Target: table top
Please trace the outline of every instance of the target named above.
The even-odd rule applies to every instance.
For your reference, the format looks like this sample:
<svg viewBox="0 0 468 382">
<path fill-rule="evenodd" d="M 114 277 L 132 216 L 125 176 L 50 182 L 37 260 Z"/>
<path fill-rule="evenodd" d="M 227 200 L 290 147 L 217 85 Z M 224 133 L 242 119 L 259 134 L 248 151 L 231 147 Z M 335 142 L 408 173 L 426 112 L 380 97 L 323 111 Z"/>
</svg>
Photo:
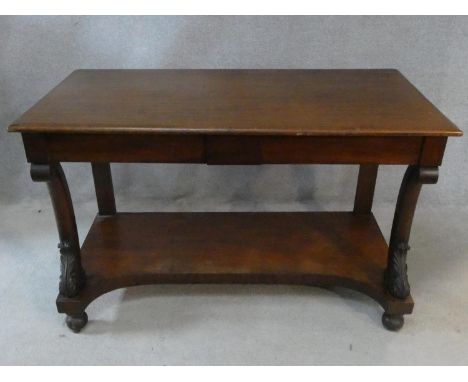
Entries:
<svg viewBox="0 0 468 382">
<path fill-rule="evenodd" d="M 8 131 L 39 133 L 86 133 L 113 134 L 117 133 L 186 134 L 352 136 L 459 136 L 463 133 L 419 92 L 399 71 L 391 69 L 373 70 L 76 70 L 10 126 Z"/>
</svg>

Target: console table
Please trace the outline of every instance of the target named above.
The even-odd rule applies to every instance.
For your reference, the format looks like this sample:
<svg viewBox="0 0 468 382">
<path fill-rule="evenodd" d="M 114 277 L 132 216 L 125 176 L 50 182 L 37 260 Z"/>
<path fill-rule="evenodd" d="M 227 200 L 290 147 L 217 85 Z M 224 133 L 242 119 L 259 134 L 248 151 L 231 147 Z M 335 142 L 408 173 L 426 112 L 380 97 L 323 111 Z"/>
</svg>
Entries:
<svg viewBox="0 0 468 382">
<path fill-rule="evenodd" d="M 389 330 L 399 330 L 403 324 L 403 315 L 411 313 L 413 308 L 406 262 L 411 225 L 421 185 L 436 183 L 448 137 L 463 134 L 419 92 L 398 70 L 79 70 L 74 72 L 9 127 L 9 131 L 21 133 L 33 180 L 47 182 L 58 227 L 61 268 L 57 306 L 59 313 L 67 313 L 66 324 L 77 333 L 87 324 L 86 306 L 101 295 L 118 288 L 157 283 L 243 283 L 298 284 L 347 287 L 361 292 L 376 300 L 385 310 L 381 321 Z M 167 213 L 138 213 L 116 212 L 110 162 L 183 163 L 204 163 L 210 165 L 311 164 L 360 164 L 353 211 L 343 212 Z M 80 248 L 72 202 L 61 162 L 90 162 L 96 191 L 98 213 L 84 242 Z M 371 211 L 378 165 L 407 165 L 397 201 L 389 245 L 384 239 Z"/>
</svg>

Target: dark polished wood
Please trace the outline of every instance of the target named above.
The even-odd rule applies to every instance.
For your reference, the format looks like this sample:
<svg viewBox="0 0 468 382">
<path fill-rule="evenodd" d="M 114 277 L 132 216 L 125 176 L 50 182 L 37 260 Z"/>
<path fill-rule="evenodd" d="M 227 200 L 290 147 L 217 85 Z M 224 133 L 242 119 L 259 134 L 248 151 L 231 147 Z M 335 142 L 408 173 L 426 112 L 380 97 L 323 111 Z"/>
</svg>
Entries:
<svg viewBox="0 0 468 382">
<path fill-rule="evenodd" d="M 67 314 L 66 324 L 77 333 L 88 321 L 85 309 L 92 300 L 113 289 L 151 283 L 275 283 L 349 287 L 374 298 L 384 309 L 382 323 L 387 329 L 398 330 L 404 325 L 403 315 L 411 313 L 413 306 L 407 275 L 406 256 L 413 217 L 422 183 L 436 183 L 438 166 L 442 163 L 448 137 L 463 134 L 397 70 L 80 70 L 73 73 L 9 127 L 9 131 L 21 133 L 33 180 L 47 182 L 59 230 L 62 269 L 57 305 L 59 312 Z M 360 164 L 353 212 L 281 213 L 116 213 L 110 162 L 163 163 L 204 163 L 210 165 L 303 164 Z M 72 202 L 60 162 L 91 162 L 99 212 L 80 251 Z M 399 192 L 389 247 L 385 242 L 371 211 L 379 165 L 409 165 Z"/>
<path fill-rule="evenodd" d="M 425 138 L 422 146 L 421 153 L 419 159 L 419 164 L 422 166 L 440 166 L 442 163 L 443 156 L 448 138 L 432 137 Z"/>
<path fill-rule="evenodd" d="M 444 152 L 444 145 L 431 146 L 430 150 L 425 150 L 426 139 L 418 137 L 289 137 L 273 136 L 211 136 L 141 135 L 117 134 L 113 135 L 93 134 L 36 134 L 24 133 L 23 138 L 28 162 L 82 162 L 86 161 L 99 162 L 194 163 L 205 163 L 213 165 L 269 164 L 419 164 L 422 159 L 421 154 L 425 153 L 424 161 L 426 165 L 439 166 Z M 437 137 L 433 141 L 446 139 Z"/>
<path fill-rule="evenodd" d="M 342 164 L 367 163 L 383 163 L 388 164 L 417 163 L 423 142 L 423 138 L 415 137 L 353 137 L 317 137 L 241 136 L 208 136 L 206 140 L 206 163 L 211 164 Z"/>
<path fill-rule="evenodd" d="M 83 264 L 88 274 L 89 283 L 79 296 L 72 300 L 59 297 L 57 303 L 59 311 L 69 313 L 82 312 L 91 301 L 110 290 L 137 285 L 159 283 L 229 283 L 300 284 L 320 286 L 339 286 L 351 288 L 375 298 L 391 314 L 410 314 L 414 306 L 411 298 L 403 299 L 393 298 L 385 291 L 383 280 L 388 248 L 373 215 L 358 215 L 348 212 L 324 212 L 300 213 L 119 213 L 113 216 L 96 217 L 82 248 Z"/>
<path fill-rule="evenodd" d="M 389 245 L 388 263 L 386 273 L 386 285 L 390 294 L 398 298 L 406 298 L 410 293 L 410 286 L 408 280 L 406 258 L 409 248 L 408 244 L 414 215 L 422 184 L 433 184 L 437 182 L 438 178 L 438 167 L 429 167 L 409 166 L 406 171 L 402 182 L 397 201 Z"/>
<path fill-rule="evenodd" d="M 99 213 L 101 215 L 112 215 L 116 213 L 116 209 L 112 178 L 110 164 L 108 163 L 100 163 L 94 162 L 90 165 L 92 166 L 92 170 Z"/>
<path fill-rule="evenodd" d="M 51 164 L 31 164 L 31 176 L 33 181 L 46 182 L 49 190 L 54 212 L 60 240 L 59 244 L 61 265 L 61 273 L 59 285 L 60 294 L 67 297 L 73 297 L 77 295 L 85 283 L 86 277 L 81 263 L 80 248 L 73 206 L 67 182 L 60 163 L 53 163 Z"/>
<path fill-rule="evenodd" d="M 374 194 L 378 171 L 378 165 L 372 164 L 368 165 L 360 165 L 355 197 L 354 208 L 354 212 L 358 214 L 367 214 L 371 212 L 373 202 Z"/>
<path fill-rule="evenodd" d="M 66 323 L 69 328 L 75 333 L 79 333 L 84 326 L 86 326 L 88 319 L 87 313 L 83 310 L 83 311 L 76 313 L 78 314 L 67 315 L 66 319 Z"/>
<path fill-rule="evenodd" d="M 399 330 L 403 327 L 404 321 L 404 316 L 401 314 L 391 314 L 387 312 L 385 312 L 382 316 L 382 323 L 386 329 L 393 331 L 397 331 Z"/>
<path fill-rule="evenodd" d="M 67 133 L 196 134 L 285 135 L 298 136 L 308 135 L 341 136 L 452 136 L 461 135 L 460 131 L 419 92 L 399 71 L 391 69 L 375 70 L 77 70 L 10 126 L 10 131 L 42 133 Z"/>
</svg>

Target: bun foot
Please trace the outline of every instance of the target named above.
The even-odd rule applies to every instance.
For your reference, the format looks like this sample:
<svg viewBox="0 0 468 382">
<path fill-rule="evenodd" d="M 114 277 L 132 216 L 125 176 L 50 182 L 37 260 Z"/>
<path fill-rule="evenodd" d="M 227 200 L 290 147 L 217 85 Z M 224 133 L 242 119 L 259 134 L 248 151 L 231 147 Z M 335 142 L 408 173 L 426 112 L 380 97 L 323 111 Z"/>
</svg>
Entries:
<svg viewBox="0 0 468 382">
<path fill-rule="evenodd" d="M 82 312 L 81 314 L 75 315 L 67 315 L 66 319 L 66 323 L 70 330 L 71 329 L 74 333 L 79 333 L 83 327 L 87 324 L 88 320 L 88 317 L 86 312 Z"/>
<path fill-rule="evenodd" d="M 382 316 L 382 323 L 385 328 L 391 331 L 397 331 L 402 328 L 402 327 L 404 323 L 404 319 L 403 315 L 399 315 L 384 313 Z"/>
</svg>

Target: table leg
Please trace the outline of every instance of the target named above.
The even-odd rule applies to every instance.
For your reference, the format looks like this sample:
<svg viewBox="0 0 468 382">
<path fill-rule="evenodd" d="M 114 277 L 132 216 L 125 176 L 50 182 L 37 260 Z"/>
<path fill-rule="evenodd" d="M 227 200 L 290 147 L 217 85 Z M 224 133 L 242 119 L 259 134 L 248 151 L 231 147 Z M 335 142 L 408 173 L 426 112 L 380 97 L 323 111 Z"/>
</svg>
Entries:
<svg viewBox="0 0 468 382">
<path fill-rule="evenodd" d="M 356 191 L 354 206 L 354 213 L 361 214 L 369 214 L 372 208 L 374 193 L 378 170 L 378 165 L 374 164 L 361 164 L 359 170 L 358 180 L 357 184 Z"/>
<path fill-rule="evenodd" d="M 61 265 L 61 273 L 59 285 L 59 291 L 62 296 L 69 297 L 73 297 L 79 294 L 84 285 L 86 280 L 86 276 L 81 264 L 80 247 L 73 207 L 67 182 L 60 163 L 38 164 L 31 163 L 31 176 L 33 180 L 38 182 L 42 181 L 47 183 L 53 207 L 60 240 L 59 244 Z M 68 316 L 66 321 L 68 326 L 74 331 L 79 331 L 87 323 L 87 317 L 85 311 L 72 316 Z"/>
<path fill-rule="evenodd" d="M 113 215 L 116 213 L 116 209 L 112 178 L 110 164 L 108 163 L 99 163 L 95 162 L 91 163 L 94 182 L 96 195 L 98 205 L 99 215 Z"/>
<path fill-rule="evenodd" d="M 406 259 L 409 248 L 408 244 L 410 235 L 412 222 L 422 184 L 433 184 L 437 182 L 438 178 L 438 167 L 423 167 L 412 165 L 407 168 L 402 182 L 397 201 L 389 245 L 388 261 L 385 276 L 385 285 L 388 292 L 393 296 L 397 298 L 404 299 L 410 295 L 410 286 L 408 280 Z M 392 315 L 385 312 L 381 320 L 385 327 L 391 330 L 399 330 L 403 325 L 404 321 L 402 315 Z"/>
</svg>

